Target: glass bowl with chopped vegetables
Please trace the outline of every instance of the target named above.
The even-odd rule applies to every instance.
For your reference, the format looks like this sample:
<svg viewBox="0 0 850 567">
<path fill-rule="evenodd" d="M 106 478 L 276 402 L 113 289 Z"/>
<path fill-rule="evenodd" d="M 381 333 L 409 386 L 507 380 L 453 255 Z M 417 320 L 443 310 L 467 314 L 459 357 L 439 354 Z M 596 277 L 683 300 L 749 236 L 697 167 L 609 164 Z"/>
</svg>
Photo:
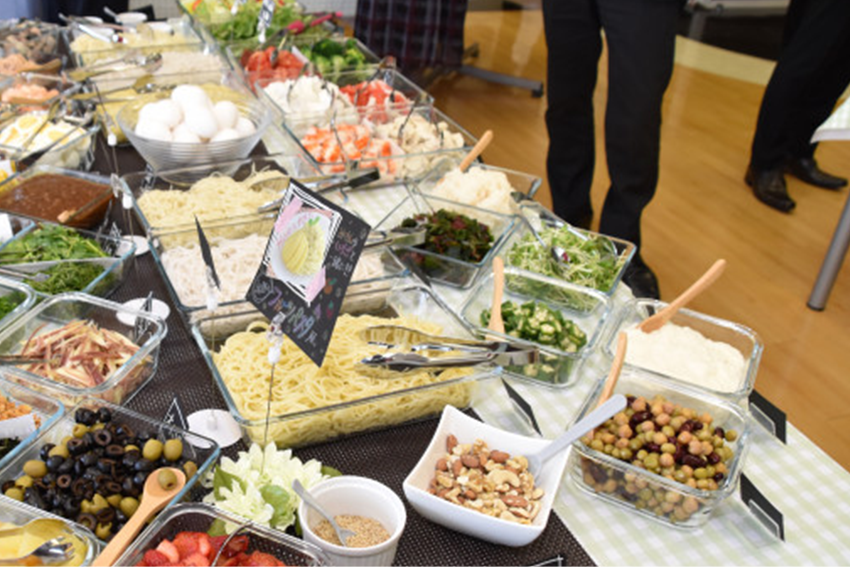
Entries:
<svg viewBox="0 0 850 567">
<path fill-rule="evenodd" d="M 538 203 L 527 202 L 520 206 L 520 219 L 501 252 L 505 265 L 599 291 L 609 296 L 614 294 L 626 268 L 636 250 L 635 245 L 627 241 L 570 226 Z M 536 283 L 505 279 L 507 286 L 532 295 L 539 290 L 516 287 L 520 285 L 536 285 Z M 562 301 L 569 301 L 572 293 L 569 289 L 563 291 Z M 555 259 L 554 249 L 559 249 L 561 261 Z M 544 293 L 555 293 L 554 289 L 547 288 Z"/>
<path fill-rule="evenodd" d="M 514 217 L 442 199 L 415 194 L 411 194 L 380 222 L 375 230 L 412 229 L 422 226 L 426 229 L 425 243 L 414 247 L 397 247 L 392 249 L 401 262 L 413 270 L 422 273 L 433 281 L 462 289 L 469 288 L 482 269 L 487 266 L 504 241 L 514 224 Z"/>
<path fill-rule="evenodd" d="M 0 277 L 0 328 L 4 328 L 32 306 L 35 301 L 35 293 L 28 285 L 10 278 Z"/>
<path fill-rule="evenodd" d="M 514 288 L 506 286 L 501 307 L 506 333 L 496 333 L 488 329 L 493 293 L 493 275 L 482 277 L 475 285 L 461 308 L 461 316 L 482 336 L 492 336 L 521 343 L 537 345 L 540 352 L 540 362 L 522 366 L 506 367 L 505 371 L 514 376 L 537 384 L 564 387 L 572 384 L 583 361 L 592 353 L 601 337 L 611 310 L 611 300 L 600 292 L 513 268 L 505 267 L 505 281 L 510 279 L 519 284 Z M 537 293 L 529 294 L 516 289 L 531 290 Z M 581 308 L 575 308 L 576 301 L 580 302 Z"/>
</svg>

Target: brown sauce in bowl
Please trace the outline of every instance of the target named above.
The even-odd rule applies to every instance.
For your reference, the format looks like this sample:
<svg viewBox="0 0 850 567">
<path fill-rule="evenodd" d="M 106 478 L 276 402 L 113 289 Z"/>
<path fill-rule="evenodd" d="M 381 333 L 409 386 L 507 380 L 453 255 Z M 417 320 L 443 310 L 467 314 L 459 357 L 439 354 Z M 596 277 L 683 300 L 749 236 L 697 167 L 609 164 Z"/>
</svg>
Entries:
<svg viewBox="0 0 850 567">
<path fill-rule="evenodd" d="M 12 187 L 6 188 L 0 187 L 0 209 L 77 227 L 88 228 L 99 222 L 102 218 L 113 193 L 108 185 L 93 182 L 75 177 L 58 174 L 45 173 L 34 176 L 19 183 L 12 182 Z"/>
</svg>

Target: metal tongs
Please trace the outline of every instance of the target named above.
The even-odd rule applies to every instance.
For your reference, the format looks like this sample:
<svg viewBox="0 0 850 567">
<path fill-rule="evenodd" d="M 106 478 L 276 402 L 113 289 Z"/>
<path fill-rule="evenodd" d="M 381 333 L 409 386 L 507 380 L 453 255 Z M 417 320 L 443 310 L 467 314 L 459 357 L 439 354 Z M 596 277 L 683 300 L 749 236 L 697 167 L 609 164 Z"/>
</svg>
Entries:
<svg viewBox="0 0 850 567">
<path fill-rule="evenodd" d="M 410 228 L 400 227 L 387 231 L 372 231 L 364 244 L 364 249 L 386 246 L 393 246 L 414 247 L 425 243 L 427 231 L 424 225 Z"/>
<path fill-rule="evenodd" d="M 388 349 L 406 349 L 406 351 L 383 354 L 377 354 L 359 361 L 358 370 L 363 373 L 378 378 L 392 378 L 408 372 L 475 366 L 481 364 L 490 363 L 502 366 L 511 366 L 533 364 L 539 362 L 539 351 L 537 347 L 502 341 L 483 341 L 433 335 L 411 328 L 393 325 L 370 326 L 360 332 L 360 338 L 371 345 L 380 346 Z M 428 351 L 446 354 L 457 353 L 456 355 L 429 357 L 419 352 Z"/>
<path fill-rule="evenodd" d="M 345 188 L 354 189 L 380 179 L 380 171 L 376 168 L 365 168 L 342 175 L 322 176 L 297 179 L 301 183 L 309 187 L 317 193 L 322 194 L 337 190 L 341 190 Z M 248 188 L 252 190 L 269 190 L 283 192 L 288 188 L 290 181 L 289 176 L 281 176 L 252 183 Z M 282 197 L 258 207 L 257 212 L 262 213 L 278 210 L 282 203 Z M 318 186 L 320 183 L 333 182 L 328 185 Z"/>
</svg>

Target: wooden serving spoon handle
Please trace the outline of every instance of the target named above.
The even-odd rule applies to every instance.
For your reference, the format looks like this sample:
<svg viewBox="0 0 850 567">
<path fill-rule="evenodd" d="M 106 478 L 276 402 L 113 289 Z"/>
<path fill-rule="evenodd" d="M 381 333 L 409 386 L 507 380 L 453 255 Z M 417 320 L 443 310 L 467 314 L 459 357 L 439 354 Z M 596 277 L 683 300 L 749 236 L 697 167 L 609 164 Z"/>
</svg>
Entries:
<svg viewBox="0 0 850 567">
<path fill-rule="evenodd" d="M 701 277 L 663 309 L 643 321 L 638 327 L 642 331 L 646 333 L 650 333 L 659 329 L 669 322 L 678 311 L 714 283 L 718 279 L 725 269 L 727 263 L 725 259 L 718 259 Z"/>
<path fill-rule="evenodd" d="M 597 405 L 601 405 L 607 401 L 611 396 L 615 388 L 623 367 L 625 359 L 627 347 L 627 336 L 625 332 L 619 332 L 617 342 L 617 347 L 613 361 L 604 385 L 603 390 Z"/>
<path fill-rule="evenodd" d="M 459 168 L 460 172 L 465 172 L 470 166 L 489 145 L 493 138 L 493 133 L 491 130 L 487 130 L 481 137 L 472 149 L 467 154 L 460 163 Z"/>
</svg>

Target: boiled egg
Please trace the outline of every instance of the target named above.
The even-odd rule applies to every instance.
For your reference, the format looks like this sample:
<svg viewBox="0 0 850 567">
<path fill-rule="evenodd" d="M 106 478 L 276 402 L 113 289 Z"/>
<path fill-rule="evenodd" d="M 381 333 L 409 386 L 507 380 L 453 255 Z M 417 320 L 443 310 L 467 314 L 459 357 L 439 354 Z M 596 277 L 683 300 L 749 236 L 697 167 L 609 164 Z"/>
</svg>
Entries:
<svg viewBox="0 0 850 567">
<path fill-rule="evenodd" d="M 172 141 L 172 136 L 170 130 L 162 123 L 154 120 L 142 121 L 140 120 L 137 124 L 135 130 L 136 134 L 141 137 L 159 141 L 168 142 Z"/>
<path fill-rule="evenodd" d="M 156 119 L 169 128 L 174 128 L 183 121 L 183 112 L 179 104 L 170 99 L 165 99 L 155 103 L 154 108 L 156 112 Z"/>
<path fill-rule="evenodd" d="M 176 126 L 172 132 L 173 142 L 182 143 L 201 143 L 201 138 L 189 130 L 185 123 L 182 123 Z"/>
<path fill-rule="evenodd" d="M 184 108 L 184 123 L 188 130 L 201 138 L 213 138 L 219 129 L 217 121 L 213 112 L 210 108 L 201 106 Z"/>
<path fill-rule="evenodd" d="M 214 105 L 213 109 L 220 129 L 232 129 L 236 126 L 239 116 L 240 118 L 238 109 L 234 103 L 230 101 L 220 101 Z"/>
<path fill-rule="evenodd" d="M 256 132 L 256 128 L 251 120 L 240 116 L 236 123 L 235 129 L 242 137 L 250 135 Z"/>
<path fill-rule="evenodd" d="M 236 139 L 243 137 L 237 130 L 230 128 L 226 128 L 221 130 L 217 133 L 211 138 L 210 142 L 219 142 Z"/>
<path fill-rule="evenodd" d="M 201 87 L 194 85 L 181 85 L 172 90 L 171 99 L 178 103 L 181 107 L 184 113 L 190 108 L 207 107 L 211 107 L 210 99 L 205 91 Z"/>
</svg>

